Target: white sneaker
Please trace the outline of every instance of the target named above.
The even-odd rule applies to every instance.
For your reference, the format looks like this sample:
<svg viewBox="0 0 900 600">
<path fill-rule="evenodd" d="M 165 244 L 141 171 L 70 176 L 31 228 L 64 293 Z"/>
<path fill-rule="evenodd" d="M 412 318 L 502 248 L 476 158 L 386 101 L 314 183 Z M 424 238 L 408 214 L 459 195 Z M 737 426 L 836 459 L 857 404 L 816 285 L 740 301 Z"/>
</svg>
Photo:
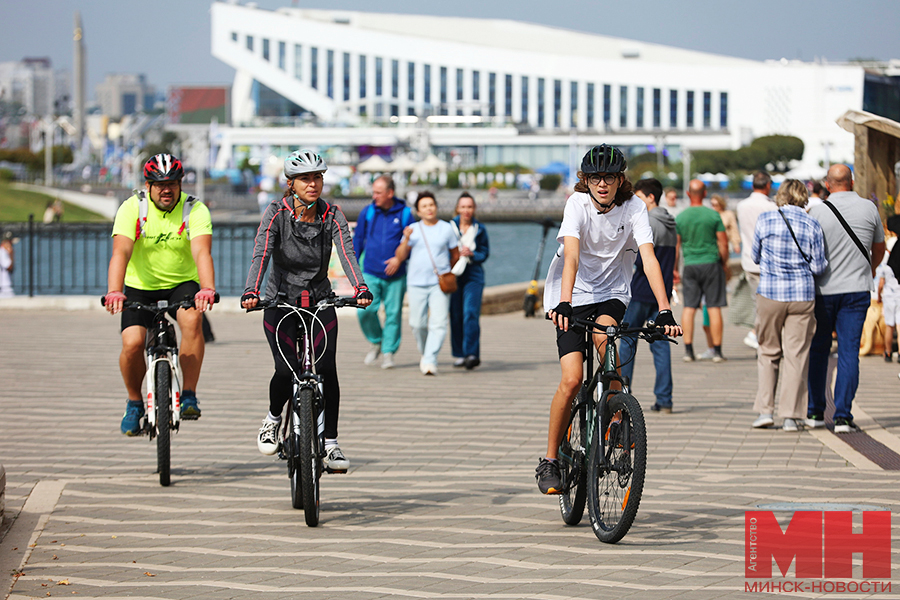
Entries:
<svg viewBox="0 0 900 600">
<path fill-rule="evenodd" d="M 272 422 L 267 419 L 263 419 L 262 426 L 259 430 L 257 442 L 259 451 L 264 455 L 273 455 L 278 451 L 277 430 L 280 424 Z"/>
<path fill-rule="evenodd" d="M 381 368 L 384 369 L 391 369 L 395 367 L 395 364 L 393 358 L 393 353 L 384 353 Z"/>
<path fill-rule="evenodd" d="M 715 353 L 712 348 L 708 348 L 704 353 L 700 354 L 697 358 L 697 360 L 713 360 Z"/>
<path fill-rule="evenodd" d="M 455 358 L 453 365 L 454 367 L 459 368 L 464 367 L 466 359 L 463 357 L 457 357 L 459 358 Z"/>
<path fill-rule="evenodd" d="M 328 471 L 338 473 L 346 473 L 349 468 L 349 461 L 343 454 L 339 446 L 335 445 L 326 451 L 326 455 L 322 462 Z"/>
<path fill-rule="evenodd" d="M 773 418 L 771 414 L 761 414 L 752 424 L 752 428 L 766 428 L 774 424 Z"/>
<path fill-rule="evenodd" d="M 758 340 L 756 335 L 754 331 L 749 331 L 743 340 L 744 344 L 754 349 L 758 349 L 759 347 Z"/>
<path fill-rule="evenodd" d="M 432 375 L 432 376 L 437 374 L 437 369 L 436 365 L 424 362 L 424 358 L 420 362 L 420 370 L 423 375 Z"/>
<path fill-rule="evenodd" d="M 380 344 L 371 344 L 371 350 L 367 354 L 364 360 L 364 364 L 371 365 L 375 363 L 381 354 L 381 349 Z"/>
<path fill-rule="evenodd" d="M 794 432 L 799 431 L 799 427 L 798 420 L 793 419 L 789 418 L 784 418 L 783 425 L 782 429 L 787 432 Z"/>
</svg>

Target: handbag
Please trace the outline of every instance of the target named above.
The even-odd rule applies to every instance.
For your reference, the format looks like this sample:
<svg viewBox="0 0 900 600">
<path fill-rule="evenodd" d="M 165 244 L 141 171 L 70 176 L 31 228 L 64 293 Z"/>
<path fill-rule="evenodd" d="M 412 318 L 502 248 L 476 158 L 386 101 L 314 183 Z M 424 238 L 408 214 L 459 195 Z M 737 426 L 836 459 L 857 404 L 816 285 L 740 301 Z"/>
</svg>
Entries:
<svg viewBox="0 0 900 600">
<path fill-rule="evenodd" d="M 457 282 L 456 275 L 449 271 L 445 273 L 439 273 L 428 243 L 424 228 L 420 223 L 420 229 L 423 240 L 433 266 L 433 271 L 438 278 L 439 287 L 443 293 L 451 294 L 457 290 Z"/>
</svg>

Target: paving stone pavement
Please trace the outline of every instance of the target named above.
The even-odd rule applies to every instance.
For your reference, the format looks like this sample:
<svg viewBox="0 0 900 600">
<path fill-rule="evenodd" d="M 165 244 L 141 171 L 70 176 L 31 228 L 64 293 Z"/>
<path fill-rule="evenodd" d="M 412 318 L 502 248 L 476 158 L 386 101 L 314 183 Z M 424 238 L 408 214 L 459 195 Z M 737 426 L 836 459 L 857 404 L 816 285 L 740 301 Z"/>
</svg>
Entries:
<svg viewBox="0 0 900 600">
<path fill-rule="evenodd" d="M 744 511 L 771 502 L 843 502 L 900 509 L 899 473 L 874 467 L 833 434 L 750 429 L 756 384 L 755 353 L 740 342 L 745 331 L 726 331 L 726 363 L 681 363 L 681 346 L 673 348 L 676 411 L 670 415 L 652 414 L 652 362 L 646 345 L 639 349 L 635 393 L 646 410 L 649 444 L 648 475 L 638 517 L 629 534 L 617 545 L 602 545 L 591 532 L 587 517 L 575 528 L 562 524 L 556 499 L 538 494 L 532 472 L 545 446 L 549 400 L 559 379 L 551 324 L 516 314 L 483 318 L 483 365 L 472 372 L 452 368 L 446 342 L 437 377 L 422 377 L 408 327 L 393 371 L 361 364 L 367 349 L 352 314 L 342 316 L 339 354 L 342 394 L 340 441 L 352 464 L 349 474 L 323 477 L 321 526 L 307 528 L 301 511 L 291 509 L 285 463 L 257 453 L 254 437 L 266 410 L 271 361 L 259 315 L 212 312 L 217 342 L 208 346 L 199 393 L 203 416 L 174 435 L 172 486 L 158 486 L 153 444 L 118 434 L 124 394 L 117 366 L 119 343 L 117 320 L 98 311 L 0 311 L 0 459 L 8 474 L 7 518 L 0 550 L 0 590 L 14 600 L 48 597 L 178 599 L 280 598 L 319 599 L 435 598 L 439 599 L 754 598 L 769 595 L 744 592 Z M 897 366 L 866 356 L 857 404 L 889 441 L 899 433 Z M 893 581 L 893 592 L 872 597 L 900 598 L 900 583 Z M 900 546 L 894 534 L 894 563 Z"/>
</svg>

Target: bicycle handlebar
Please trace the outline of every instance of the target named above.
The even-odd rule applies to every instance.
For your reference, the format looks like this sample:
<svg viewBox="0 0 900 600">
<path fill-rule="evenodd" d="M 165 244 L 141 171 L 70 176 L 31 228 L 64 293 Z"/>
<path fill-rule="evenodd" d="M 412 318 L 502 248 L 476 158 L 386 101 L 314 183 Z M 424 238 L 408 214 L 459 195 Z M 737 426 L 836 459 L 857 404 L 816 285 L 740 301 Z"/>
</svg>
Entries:
<svg viewBox="0 0 900 600">
<path fill-rule="evenodd" d="M 164 310 L 168 310 L 172 308 L 195 308 L 194 298 L 186 298 L 178 302 L 174 302 L 170 303 L 166 300 L 160 300 L 155 305 L 151 304 L 150 305 L 126 300 L 123 304 L 123 309 L 144 310 L 156 313 Z M 218 292 L 215 292 L 214 304 L 220 302 L 220 296 Z M 100 299 L 101 306 L 106 306 L 106 296 L 101 296 Z"/>
<path fill-rule="evenodd" d="M 606 334 L 610 340 L 614 340 L 624 337 L 636 337 L 652 343 L 655 341 L 666 341 L 672 343 L 677 344 L 676 340 L 667 336 L 664 332 L 664 327 L 656 325 L 653 321 L 648 321 L 648 327 L 627 327 L 627 323 L 620 326 L 612 325 L 603 325 L 590 320 L 578 319 L 574 319 L 572 324 L 600 333 Z"/>
<path fill-rule="evenodd" d="M 366 308 L 357 304 L 357 299 L 353 297 L 342 297 L 333 295 L 321 300 L 309 308 L 322 308 L 330 306 L 337 308 L 347 307 Z M 283 298 L 277 298 L 273 299 L 260 299 L 254 308 L 245 309 L 247 313 L 277 307 L 288 308 L 303 308 L 288 302 Z"/>
</svg>

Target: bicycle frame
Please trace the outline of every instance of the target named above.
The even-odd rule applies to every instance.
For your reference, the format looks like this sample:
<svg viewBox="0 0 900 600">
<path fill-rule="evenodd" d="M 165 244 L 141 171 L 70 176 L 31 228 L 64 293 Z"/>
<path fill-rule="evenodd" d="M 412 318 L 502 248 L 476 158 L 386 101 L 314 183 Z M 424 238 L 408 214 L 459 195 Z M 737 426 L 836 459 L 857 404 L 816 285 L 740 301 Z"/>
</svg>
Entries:
<svg viewBox="0 0 900 600">
<path fill-rule="evenodd" d="M 314 391 L 313 397 L 315 401 L 315 412 L 317 416 L 317 455 L 320 459 L 324 457 L 324 407 L 322 403 L 324 396 L 323 380 L 315 371 L 314 349 L 311 339 L 310 331 L 312 324 L 303 327 L 296 346 L 298 363 L 301 369 L 300 373 L 294 373 L 293 393 L 290 403 L 291 409 L 295 415 L 299 415 L 299 409 L 298 400 L 302 389 L 310 389 Z M 289 422 L 293 423 L 294 434 L 300 435 L 299 417 L 289 420 L 283 419 L 284 429 L 282 440 L 287 434 L 287 427 Z M 302 319 L 311 317 L 314 321 L 318 311 L 314 313 L 292 306 L 291 309 L 308 313 L 297 315 Z M 287 459 L 282 453 L 282 458 Z"/>
<path fill-rule="evenodd" d="M 181 371 L 173 324 L 165 317 L 165 311 L 168 307 L 162 301 L 156 305 L 161 311 L 156 314 L 152 328 L 148 330 L 145 345 L 148 365 L 145 377 L 147 393 L 147 405 L 146 414 L 148 422 L 150 436 L 153 440 L 156 426 L 156 401 L 155 394 L 156 384 L 155 377 L 156 365 L 161 362 L 168 362 L 171 373 L 171 391 L 170 396 L 172 404 L 171 416 L 173 429 L 178 431 L 180 422 L 181 394 Z"/>
</svg>

